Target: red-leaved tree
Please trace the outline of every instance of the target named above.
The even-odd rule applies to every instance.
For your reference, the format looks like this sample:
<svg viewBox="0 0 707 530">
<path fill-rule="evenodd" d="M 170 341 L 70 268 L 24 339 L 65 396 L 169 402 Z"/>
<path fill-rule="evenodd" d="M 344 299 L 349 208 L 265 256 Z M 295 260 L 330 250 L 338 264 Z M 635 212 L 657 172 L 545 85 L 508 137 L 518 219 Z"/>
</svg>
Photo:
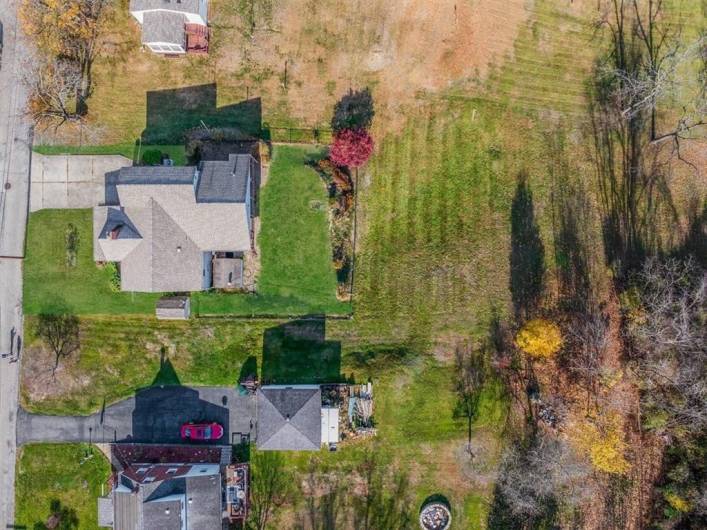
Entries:
<svg viewBox="0 0 707 530">
<path fill-rule="evenodd" d="M 373 139 L 365 129 L 343 129 L 337 133 L 331 146 L 330 151 L 330 158 L 335 164 L 352 168 L 360 167 L 369 159 L 373 151 L 374 145 Z"/>
</svg>

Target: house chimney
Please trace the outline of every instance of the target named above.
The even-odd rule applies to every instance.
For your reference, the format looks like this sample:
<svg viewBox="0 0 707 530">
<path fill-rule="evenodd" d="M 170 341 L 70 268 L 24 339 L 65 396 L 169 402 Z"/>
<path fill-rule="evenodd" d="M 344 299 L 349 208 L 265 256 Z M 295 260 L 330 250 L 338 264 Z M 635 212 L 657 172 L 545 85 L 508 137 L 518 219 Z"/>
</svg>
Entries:
<svg viewBox="0 0 707 530">
<path fill-rule="evenodd" d="M 176 250 L 179 254 L 181 252 L 182 248 L 181 246 L 177 246 Z"/>
<path fill-rule="evenodd" d="M 117 239 L 121 231 L 123 224 L 119 224 L 114 227 L 114 228 L 110 230 L 109 235 L 110 239 L 114 240 Z"/>
</svg>

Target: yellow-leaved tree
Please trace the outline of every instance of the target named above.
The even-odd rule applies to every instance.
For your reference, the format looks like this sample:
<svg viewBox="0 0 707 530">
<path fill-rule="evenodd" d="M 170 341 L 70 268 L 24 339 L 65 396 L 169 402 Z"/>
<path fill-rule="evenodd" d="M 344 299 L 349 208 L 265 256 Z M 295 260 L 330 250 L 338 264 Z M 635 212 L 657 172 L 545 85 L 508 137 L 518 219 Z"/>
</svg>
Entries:
<svg viewBox="0 0 707 530">
<path fill-rule="evenodd" d="M 561 332 L 557 324 L 546 319 L 536 318 L 527 321 L 516 334 L 515 343 L 517 347 L 530 356 L 536 358 L 548 358 L 556 354 L 562 346 L 563 341 Z"/>
<path fill-rule="evenodd" d="M 594 467 L 603 472 L 614 474 L 624 474 L 629 470 L 630 466 L 624 455 L 627 446 L 622 437 L 620 418 L 615 414 L 610 414 L 596 421 L 585 421 L 574 428 L 571 435 L 577 447 L 587 453 Z"/>
</svg>

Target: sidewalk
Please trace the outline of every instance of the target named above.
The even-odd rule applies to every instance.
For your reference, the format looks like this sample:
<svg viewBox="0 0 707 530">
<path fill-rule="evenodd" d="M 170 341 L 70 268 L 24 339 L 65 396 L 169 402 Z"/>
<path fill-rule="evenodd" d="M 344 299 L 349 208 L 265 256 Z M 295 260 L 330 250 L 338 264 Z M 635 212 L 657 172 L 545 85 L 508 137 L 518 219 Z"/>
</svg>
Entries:
<svg viewBox="0 0 707 530">
<path fill-rule="evenodd" d="M 22 297 L 22 263 L 28 207 L 30 155 L 31 145 L 30 127 L 24 116 L 25 103 L 27 95 L 22 79 L 22 66 L 25 60 L 27 46 L 19 41 L 16 13 L 18 0 L 3 0 L 0 4 L 0 19 L 3 25 L 3 40 L 2 67 L 0 71 L 0 352 L 9 352 L 12 329 L 21 337 L 23 332 Z M 10 363 L 8 359 L 1 359 L 0 364 L 0 528 L 11 528 L 14 522 L 15 499 L 16 421 L 18 398 L 19 362 Z"/>
</svg>

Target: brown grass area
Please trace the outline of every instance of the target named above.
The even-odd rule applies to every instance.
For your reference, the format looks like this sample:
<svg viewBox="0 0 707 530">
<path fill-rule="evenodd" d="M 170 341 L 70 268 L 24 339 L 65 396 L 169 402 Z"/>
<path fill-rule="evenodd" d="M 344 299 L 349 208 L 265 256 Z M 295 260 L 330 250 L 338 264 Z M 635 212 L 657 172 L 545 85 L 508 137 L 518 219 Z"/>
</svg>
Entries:
<svg viewBox="0 0 707 530">
<path fill-rule="evenodd" d="M 63 126 L 56 135 L 47 130 L 41 139 L 46 142 L 95 144 L 130 142 L 139 136 L 145 126 L 146 106 L 145 95 L 148 91 L 217 82 L 219 107 L 251 97 L 262 97 L 264 120 L 274 125 L 326 125 L 333 103 L 351 87 L 370 86 L 374 90 L 382 131 L 401 124 L 390 120 L 402 106 L 413 102 L 421 93 L 441 91 L 459 81 L 482 82 L 492 64 L 498 64 L 513 52 L 513 45 L 521 26 L 532 13 L 525 1 L 465 0 L 358 0 L 350 2 L 301 0 L 276 1 L 267 14 L 257 0 L 255 31 L 251 33 L 246 12 L 241 12 L 232 0 L 212 0 L 211 5 L 212 47 L 208 57 L 163 58 L 140 48 L 140 29 L 129 13 L 127 0 L 117 2 L 103 45 L 103 52 L 94 67 L 95 92 L 89 103 L 91 120 L 81 127 Z"/>
</svg>

